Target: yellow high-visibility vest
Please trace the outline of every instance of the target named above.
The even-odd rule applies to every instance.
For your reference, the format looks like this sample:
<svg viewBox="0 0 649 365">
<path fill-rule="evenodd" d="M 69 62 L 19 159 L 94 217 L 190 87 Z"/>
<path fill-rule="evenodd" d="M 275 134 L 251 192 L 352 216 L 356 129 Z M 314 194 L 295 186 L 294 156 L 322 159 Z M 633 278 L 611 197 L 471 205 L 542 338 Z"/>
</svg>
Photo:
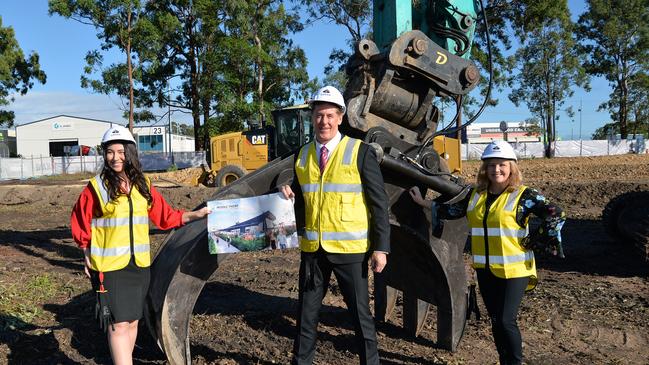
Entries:
<svg viewBox="0 0 649 365">
<path fill-rule="evenodd" d="M 474 268 L 487 268 L 498 278 L 511 278 L 530 277 L 530 281 L 526 290 L 531 290 L 536 286 L 537 276 L 533 250 L 525 250 L 521 245 L 522 239 L 528 235 L 528 225 L 526 221 L 524 226 L 520 226 L 516 219 L 517 207 L 522 194 L 526 187 L 522 186 L 512 192 L 503 192 L 491 205 L 485 222 L 487 191 L 481 192 L 473 191 L 467 209 L 467 216 L 471 232 L 471 244 Z"/>
<path fill-rule="evenodd" d="M 338 253 L 363 253 L 368 251 L 369 247 L 368 233 L 369 223 L 369 215 L 364 196 L 357 161 L 361 141 L 344 136 L 335 149 L 331 152 L 325 169 L 321 177 L 314 141 L 302 147 L 298 155 L 295 166 L 296 174 L 305 200 L 305 235 L 300 238 L 300 249 L 305 252 L 315 252 L 321 244 L 325 252 Z"/>
<path fill-rule="evenodd" d="M 101 213 L 100 217 L 92 219 L 92 233 L 90 245 L 90 254 L 91 268 L 96 271 L 105 272 L 118 270 L 127 266 L 130 260 L 130 256 L 134 255 L 136 265 L 140 267 L 150 267 L 149 219 L 148 215 L 149 205 L 146 199 L 134 185 L 129 194 L 121 194 L 114 200 L 110 200 L 106 187 L 99 174 L 89 181 L 100 201 Z M 146 183 L 150 186 L 148 178 Z"/>
</svg>

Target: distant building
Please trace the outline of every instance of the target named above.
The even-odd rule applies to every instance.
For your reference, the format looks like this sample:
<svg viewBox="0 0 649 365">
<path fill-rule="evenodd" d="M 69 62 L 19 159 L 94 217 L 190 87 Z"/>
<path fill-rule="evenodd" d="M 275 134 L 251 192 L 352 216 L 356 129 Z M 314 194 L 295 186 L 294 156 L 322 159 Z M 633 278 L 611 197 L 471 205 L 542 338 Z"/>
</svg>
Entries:
<svg viewBox="0 0 649 365">
<path fill-rule="evenodd" d="M 467 127 L 463 136 L 463 143 L 489 143 L 494 140 L 506 140 L 510 142 L 537 142 L 541 140 L 541 136 L 537 133 L 529 135 L 525 128 L 521 126 L 521 122 L 507 122 L 507 128 L 506 132 L 501 131 L 500 127 L 500 123 L 473 123 Z"/>
<path fill-rule="evenodd" d="M 257 216 L 242 222 L 239 222 L 229 227 L 220 230 L 220 231 L 235 235 L 239 235 L 250 234 L 254 235 L 266 232 L 269 226 L 270 222 L 275 221 L 276 217 L 269 211 L 267 211 Z"/>
<path fill-rule="evenodd" d="M 0 157 L 12 157 L 16 156 L 17 152 L 16 145 L 16 135 L 15 130 L 3 129 L 0 132 Z"/>
<path fill-rule="evenodd" d="M 168 126 L 134 126 L 133 131 L 138 144 L 139 152 L 169 152 L 169 139 Z M 171 152 L 195 152 L 194 138 L 186 136 L 174 134 L 171 134 L 172 139 L 171 148 Z"/>
<path fill-rule="evenodd" d="M 77 154 L 81 151 L 86 151 L 89 149 L 79 147 L 84 146 L 95 147 L 100 145 L 102 136 L 105 130 L 114 125 L 123 125 L 125 124 L 108 121 L 63 115 L 59 115 L 15 126 L 16 149 L 18 154 L 24 157 L 35 156 L 62 156 L 73 153 Z M 169 137 L 167 128 L 163 126 L 154 126 L 140 127 L 136 126 L 133 131 L 140 152 L 169 152 Z M 194 138 L 176 135 L 171 135 L 171 152 L 194 152 Z"/>
</svg>

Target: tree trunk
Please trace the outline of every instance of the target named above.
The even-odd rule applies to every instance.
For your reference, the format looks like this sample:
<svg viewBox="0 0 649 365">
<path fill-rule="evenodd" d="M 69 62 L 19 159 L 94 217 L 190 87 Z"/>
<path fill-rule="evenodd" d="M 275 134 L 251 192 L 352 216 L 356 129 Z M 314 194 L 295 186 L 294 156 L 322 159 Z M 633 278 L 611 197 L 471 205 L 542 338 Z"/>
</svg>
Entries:
<svg viewBox="0 0 649 365">
<path fill-rule="evenodd" d="M 194 18 L 190 14 L 187 23 L 187 31 L 189 42 L 189 48 L 187 58 L 190 65 L 190 100 L 194 130 L 195 144 L 195 151 L 203 151 L 205 148 L 203 137 L 201 133 L 200 112 L 199 83 L 199 79 L 196 48 L 196 41 L 194 33 Z"/>
<path fill-rule="evenodd" d="M 550 64 L 549 60 L 546 60 L 547 69 L 545 75 L 546 97 L 545 103 L 546 111 L 546 130 L 547 142 L 545 146 L 545 157 L 550 158 L 554 157 L 554 117 L 553 104 L 554 102 L 552 94 L 552 89 L 550 77 Z"/>
<path fill-rule="evenodd" d="M 253 29 L 254 33 L 253 35 L 255 44 L 257 48 L 257 61 L 256 59 L 257 67 L 257 83 L 258 81 L 257 89 L 259 108 L 259 124 L 262 125 L 264 119 L 263 86 L 263 69 L 262 65 L 261 56 L 262 48 L 261 41 L 258 34 L 258 24 L 259 8 L 254 21 Z"/>
<path fill-rule="evenodd" d="M 621 80 L 619 85 L 620 93 L 619 118 L 619 122 L 620 128 L 621 139 L 626 139 L 628 134 L 627 126 L 628 106 L 628 84 L 626 76 L 623 76 Z"/>
<path fill-rule="evenodd" d="M 547 125 L 546 133 L 546 138 L 547 142 L 545 148 L 545 156 L 546 158 L 550 158 L 554 157 L 554 140 L 552 139 L 553 131 L 552 115 L 549 112 L 546 117 L 546 127 Z"/>
<path fill-rule="evenodd" d="M 133 132 L 134 114 L 134 87 L 132 66 L 131 53 L 131 16 L 132 12 L 130 8 L 129 8 L 127 16 L 127 40 L 125 50 L 127 61 L 127 68 L 129 84 L 129 129 L 131 133 Z"/>
<path fill-rule="evenodd" d="M 203 110 L 203 118 L 204 122 L 203 123 L 204 127 L 203 132 L 203 137 L 205 142 L 206 150 L 208 150 L 211 148 L 210 137 L 210 132 L 208 126 L 210 110 L 210 102 L 209 97 L 204 97 L 202 102 Z"/>
</svg>

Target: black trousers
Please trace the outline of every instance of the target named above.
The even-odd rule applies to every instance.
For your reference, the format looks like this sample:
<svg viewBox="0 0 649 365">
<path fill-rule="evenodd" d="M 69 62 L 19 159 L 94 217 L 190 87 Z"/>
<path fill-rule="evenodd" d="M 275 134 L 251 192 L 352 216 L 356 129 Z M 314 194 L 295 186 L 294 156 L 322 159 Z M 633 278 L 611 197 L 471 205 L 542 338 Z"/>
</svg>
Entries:
<svg viewBox="0 0 649 365">
<path fill-rule="evenodd" d="M 314 358 L 320 309 L 328 288 L 332 271 L 335 275 L 354 326 L 356 342 L 359 352 L 360 364 L 379 364 L 376 334 L 373 318 L 369 309 L 368 280 L 368 269 L 366 257 L 356 255 L 361 261 L 352 262 L 340 261 L 339 257 L 351 255 L 338 255 L 334 257 L 321 251 L 317 253 L 303 253 L 300 265 L 299 296 L 299 311 L 297 319 L 297 328 L 298 332 L 294 342 L 293 357 L 292 364 L 312 364 Z"/>
<path fill-rule="evenodd" d="M 518 365 L 522 363 L 522 339 L 517 323 L 517 317 L 520 304 L 529 280 L 529 277 L 505 279 L 499 278 L 492 274 L 490 270 L 484 269 L 476 269 L 480 291 L 490 317 L 492 326 L 492 332 L 499 356 L 500 365 Z"/>
</svg>

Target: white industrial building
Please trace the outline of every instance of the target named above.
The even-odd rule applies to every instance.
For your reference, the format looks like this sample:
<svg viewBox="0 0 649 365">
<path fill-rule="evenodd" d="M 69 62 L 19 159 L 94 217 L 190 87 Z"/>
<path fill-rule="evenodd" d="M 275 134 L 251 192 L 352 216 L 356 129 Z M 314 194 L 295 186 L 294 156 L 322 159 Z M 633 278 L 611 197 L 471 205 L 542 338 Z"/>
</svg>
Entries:
<svg viewBox="0 0 649 365">
<path fill-rule="evenodd" d="M 86 146 L 95 147 L 100 145 L 103 132 L 113 125 L 125 125 L 121 123 L 63 115 L 43 119 L 15 126 L 17 154 L 24 157 L 53 156 L 62 156 L 73 151 L 79 151 L 81 148 L 70 149 L 74 146 Z M 194 138 L 172 134 L 170 138 L 167 126 L 147 126 L 145 127 L 135 127 L 133 132 L 137 142 L 139 151 L 144 152 L 194 152 Z"/>
</svg>

